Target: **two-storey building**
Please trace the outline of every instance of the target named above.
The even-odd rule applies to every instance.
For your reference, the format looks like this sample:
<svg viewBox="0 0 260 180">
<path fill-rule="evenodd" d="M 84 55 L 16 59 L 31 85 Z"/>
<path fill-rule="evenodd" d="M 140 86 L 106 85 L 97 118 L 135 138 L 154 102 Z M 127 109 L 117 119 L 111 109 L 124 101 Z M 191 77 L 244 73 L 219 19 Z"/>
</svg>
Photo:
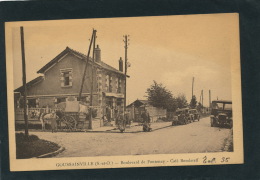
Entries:
<svg viewBox="0 0 260 180">
<path fill-rule="evenodd" d="M 64 50 L 53 59 L 36 72 L 42 75 L 27 83 L 27 103 L 29 110 L 29 120 L 30 118 L 30 111 L 32 115 L 34 111 L 40 108 L 45 108 L 50 109 L 61 108 L 69 110 L 68 104 L 72 105 L 79 101 L 79 94 L 84 70 L 87 60 L 87 56 L 68 47 Z M 82 96 L 81 100 L 87 104 L 90 104 L 90 96 L 92 73 L 92 67 L 93 69 L 93 106 L 98 109 L 98 119 L 109 113 L 112 120 L 115 116 L 115 112 L 119 112 L 123 110 L 124 103 L 125 77 L 123 70 L 123 61 L 121 57 L 119 60 L 119 70 L 105 63 L 101 58 L 101 51 L 98 44 L 94 51 L 95 53 L 94 63 L 91 58 L 87 67 L 85 79 L 83 86 Z M 23 102 L 22 104 L 23 87 L 20 87 L 15 90 L 15 104 L 17 113 L 22 111 Z M 16 121 L 23 121 L 23 116 L 21 115 L 16 115 Z M 21 96 L 18 95 L 20 92 Z"/>
</svg>

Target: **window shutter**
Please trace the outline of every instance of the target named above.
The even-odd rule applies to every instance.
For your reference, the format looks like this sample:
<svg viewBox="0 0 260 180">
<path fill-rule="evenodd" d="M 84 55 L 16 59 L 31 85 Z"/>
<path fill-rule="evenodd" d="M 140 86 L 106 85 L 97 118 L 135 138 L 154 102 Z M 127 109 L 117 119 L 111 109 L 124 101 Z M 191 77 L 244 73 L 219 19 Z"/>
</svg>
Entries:
<svg viewBox="0 0 260 180">
<path fill-rule="evenodd" d="M 118 78 L 116 78 L 115 81 L 115 87 L 117 93 L 118 91 Z"/>
<path fill-rule="evenodd" d="M 112 92 L 113 87 L 112 82 L 113 77 L 111 75 L 110 78 L 109 87 L 110 85 L 109 89 L 110 87 L 109 91 Z"/>
<path fill-rule="evenodd" d="M 65 74 L 61 73 L 60 72 L 60 77 L 61 87 L 64 87 L 64 80 L 65 80 L 63 75 Z"/>
<path fill-rule="evenodd" d="M 72 72 L 70 70 L 69 75 L 69 86 L 72 86 Z"/>
<path fill-rule="evenodd" d="M 107 92 L 109 87 L 107 86 L 109 86 L 109 82 L 108 77 L 110 76 L 106 75 L 106 88 L 105 86 Z"/>
</svg>

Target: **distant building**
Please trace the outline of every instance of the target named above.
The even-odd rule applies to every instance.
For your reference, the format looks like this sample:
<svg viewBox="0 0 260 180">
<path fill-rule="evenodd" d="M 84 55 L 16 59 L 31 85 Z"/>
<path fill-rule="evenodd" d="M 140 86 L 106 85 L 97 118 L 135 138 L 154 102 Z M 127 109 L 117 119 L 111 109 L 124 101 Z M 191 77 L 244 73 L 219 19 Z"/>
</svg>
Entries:
<svg viewBox="0 0 260 180">
<path fill-rule="evenodd" d="M 155 107 L 150 104 L 148 100 L 138 100 L 137 98 L 137 100 L 133 102 L 126 107 L 126 109 L 129 113 L 130 115 L 130 119 L 131 119 L 136 122 L 141 122 L 142 120 L 141 115 L 144 111 L 146 108 L 150 116 L 151 120 L 151 122 L 154 122 L 161 118 L 166 118 L 167 111 L 165 110 L 167 109 L 159 108 Z"/>
<path fill-rule="evenodd" d="M 42 75 L 27 83 L 27 103 L 29 110 L 29 119 L 33 120 L 30 115 L 35 111 L 44 108 L 48 111 L 51 109 L 60 108 L 67 108 L 69 112 L 68 107 L 64 107 L 64 103 L 66 106 L 66 102 L 79 101 L 79 93 L 85 66 L 87 60 L 87 56 L 68 47 L 64 50 L 39 70 L 36 72 Z M 95 49 L 95 62 L 93 63 L 91 58 L 87 68 L 85 82 L 83 86 L 82 101 L 89 105 L 90 101 L 91 79 L 91 69 L 93 68 L 94 75 L 93 86 L 93 106 L 98 109 L 98 116 L 100 119 L 109 112 L 111 119 L 115 117 L 115 112 L 123 110 L 124 103 L 125 75 L 123 71 L 123 60 L 119 58 L 119 70 L 105 63 L 101 58 L 101 51 L 98 45 Z M 16 112 L 22 112 L 23 103 L 23 87 L 15 89 L 15 104 Z M 23 120 L 23 115 L 16 114 L 16 121 L 20 121 Z"/>
</svg>

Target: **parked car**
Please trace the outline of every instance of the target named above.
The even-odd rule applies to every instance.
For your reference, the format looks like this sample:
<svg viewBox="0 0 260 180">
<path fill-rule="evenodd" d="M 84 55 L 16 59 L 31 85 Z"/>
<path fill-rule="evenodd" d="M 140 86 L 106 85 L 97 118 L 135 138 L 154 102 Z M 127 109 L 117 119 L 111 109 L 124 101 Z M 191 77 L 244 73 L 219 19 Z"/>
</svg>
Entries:
<svg viewBox="0 0 260 180">
<path fill-rule="evenodd" d="M 211 127 L 220 127 L 227 126 L 231 128 L 233 127 L 232 110 L 232 101 L 216 100 L 217 101 L 212 101 L 212 107 L 210 119 L 211 119 Z"/>
<path fill-rule="evenodd" d="M 197 110 L 198 109 L 189 109 L 188 113 L 189 111 L 190 121 L 194 121 L 193 122 L 196 120 L 199 121 L 200 120 L 200 116 Z"/>
<path fill-rule="evenodd" d="M 180 108 L 182 109 L 177 109 L 176 112 L 175 116 L 173 116 L 172 126 L 173 125 L 183 125 L 188 123 L 189 119 L 189 114 L 188 112 L 189 108 Z"/>
</svg>

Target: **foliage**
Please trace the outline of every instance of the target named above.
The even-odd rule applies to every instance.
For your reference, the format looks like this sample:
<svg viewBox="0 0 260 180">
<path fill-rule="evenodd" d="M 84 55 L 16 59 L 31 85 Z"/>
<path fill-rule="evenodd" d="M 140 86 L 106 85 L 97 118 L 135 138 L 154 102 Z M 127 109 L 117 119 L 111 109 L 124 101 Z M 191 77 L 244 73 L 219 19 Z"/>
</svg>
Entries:
<svg viewBox="0 0 260 180">
<path fill-rule="evenodd" d="M 184 108 L 188 106 L 187 100 L 185 95 L 183 94 L 179 94 L 177 98 L 176 99 L 177 103 L 177 107 L 180 108 Z"/>
<path fill-rule="evenodd" d="M 16 133 L 16 158 L 19 159 L 26 159 L 39 156 L 45 154 L 56 151 L 61 147 L 58 144 L 48 141 L 40 139 L 37 136 L 33 135 L 29 135 L 29 138 L 27 139 L 24 134 L 25 133 Z"/>
<path fill-rule="evenodd" d="M 151 105 L 155 107 L 158 107 L 163 108 L 169 110 L 169 111 L 174 109 L 175 107 L 175 101 L 172 95 L 171 91 L 170 91 L 160 83 L 159 85 L 155 80 L 154 83 L 148 88 L 146 93 L 148 94 L 148 100 Z"/>
<path fill-rule="evenodd" d="M 159 85 L 155 80 L 152 85 L 148 88 L 146 92 L 148 95 L 148 100 L 151 105 L 155 107 L 158 107 L 166 109 L 170 112 L 174 112 L 177 108 L 183 108 L 188 106 L 188 103 L 184 94 L 180 94 L 176 97 L 175 98 L 170 90 L 169 90 L 164 86 L 160 83 Z"/>
<path fill-rule="evenodd" d="M 197 103 L 196 96 L 194 94 L 193 96 L 190 103 L 190 108 L 194 109 L 195 107 L 196 109 Z"/>
<path fill-rule="evenodd" d="M 39 140 L 38 136 L 34 135 L 30 135 L 29 134 L 28 139 L 26 137 L 24 133 L 16 133 L 16 139 L 18 142 L 25 141 L 34 141 Z"/>
</svg>

